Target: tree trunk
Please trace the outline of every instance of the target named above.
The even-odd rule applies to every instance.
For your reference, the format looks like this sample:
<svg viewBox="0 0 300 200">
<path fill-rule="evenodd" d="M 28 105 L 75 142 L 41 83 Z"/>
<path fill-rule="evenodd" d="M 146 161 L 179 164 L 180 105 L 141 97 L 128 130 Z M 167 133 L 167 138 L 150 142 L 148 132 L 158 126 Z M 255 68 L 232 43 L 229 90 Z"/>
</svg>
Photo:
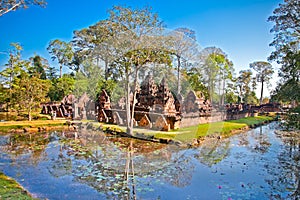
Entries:
<svg viewBox="0 0 300 200">
<path fill-rule="evenodd" d="M 135 105 L 136 97 L 136 92 L 137 82 L 138 70 L 138 66 L 136 66 L 135 73 L 134 84 L 133 89 L 134 89 L 133 93 L 133 97 L 132 101 L 133 100 L 131 113 L 131 117 L 130 130 L 131 130 L 130 135 L 133 135 L 133 128 L 135 119 L 134 118 Z"/>
<path fill-rule="evenodd" d="M 237 101 L 240 101 L 237 103 L 243 103 L 243 99 L 242 95 L 243 97 L 242 90 L 243 89 L 242 86 L 239 86 L 240 91 L 239 94 L 239 98 L 241 98 Z"/>
<path fill-rule="evenodd" d="M 260 105 L 262 105 L 263 95 L 263 90 L 264 82 L 262 79 L 261 84 L 261 92 L 260 101 Z"/>
<path fill-rule="evenodd" d="M 218 96 L 219 101 L 219 105 L 220 107 L 222 103 L 221 94 L 221 81 L 222 77 L 220 73 L 219 84 L 219 98 Z"/>
<path fill-rule="evenodd" d="M 131 125 L 130 127 L 131 122 L 130 111 L 130 91 L 129 76 L 128 72 L 126 72 L 126 117 L 127 131 L 126 129 L 127 134 L 131 135 L 133 131 L 132 129 L 131 131 Z"/>
<path fill-rule="evenodd" d="M 109 76 L 108 71 L 108 62 L 109 61 L 105 60 L 105 79 L 107 82 L 108 78 L 108 74 Z"/>
<path fill-rule="evenodd" d="M 29 108 L 28 115 L 28 120 L 31 121 L 32 119 L 31 112 L 31 108 Z"/>
<path fill-rule="evenodd" d="M 181 92 L 181 84 L 180 80 L 181 82 L 180 77 L 180 68 L 181 66 L 180 57 L 181 56 L 177 55 L 177 80 L 178 78 L 177 82 L 178 80 L 177 87 L 177 94 L 180 94 Z"/>
<path fill-rule="evenodd" d="M 62 78 L 62 65 L 60 65 L 60 78 Z"/>
<path fill-rule="evenodd" d="M 210 100 L 211 105 L 213 105 L 213 99 L 214 89 L 213 82 L 210 78 L 209 81 L 209 86 Z"/>
<path fill-rule="evenodd" d="M 225 103 L 225 95 L 226 97 L 225 92 L 225 83 L 226 81 L 223 75 L 223 81 L 222 92 L 221 105 L 224 105 Z"/>
</svg>

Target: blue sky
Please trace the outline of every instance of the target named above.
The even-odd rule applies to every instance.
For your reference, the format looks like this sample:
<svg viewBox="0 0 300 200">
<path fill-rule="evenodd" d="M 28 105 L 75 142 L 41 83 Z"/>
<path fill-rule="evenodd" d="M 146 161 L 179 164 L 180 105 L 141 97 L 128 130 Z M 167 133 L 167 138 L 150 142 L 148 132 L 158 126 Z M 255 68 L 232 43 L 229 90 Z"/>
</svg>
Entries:
<svg viewBox="0 0 300 200">
<path fill-rule="evenodd" d="M 50 56 L 46 49 L 50 41 L 54 39 L 60 39 L 68 41 L 72 38 L 72 34 L 74 30 L 79 30 L 94 24 L 98 21 L 107 18 L 107 11 L 114 5 L 121 5 L 135 7 L 151 6 L 153 9 L 165 23 L 167 28 L 174 29 L 180 27 L 186 27 L 195 30 L 198 42 L 201 47 L 215 46 L 221 48 L 233 62 L 237 72 L 243 69 L 247 69 L 250 63 L 256 61 L 266 61 L 272 49 L 268 46 L 274 36 L 269 32 L 273 24 L 266 21 L 272 12 L 284 0 L 188 0 L 184 1 L 172 0 L 89 0 L 82 1 L 75 0 L 47 0 L 48 4 L 46 8 L 32 6 L 25 10 L 19 10 L 3 15 L 0 19 L 0 52 L 7 51 L 11 42 L 18 42 L 24 47 L 23 58 L 27 58 L 32 56 L 36 53 L 50 60 Z M 7 60 L 7 55 L 0 53 L 0 71 Z"/>
</svg>

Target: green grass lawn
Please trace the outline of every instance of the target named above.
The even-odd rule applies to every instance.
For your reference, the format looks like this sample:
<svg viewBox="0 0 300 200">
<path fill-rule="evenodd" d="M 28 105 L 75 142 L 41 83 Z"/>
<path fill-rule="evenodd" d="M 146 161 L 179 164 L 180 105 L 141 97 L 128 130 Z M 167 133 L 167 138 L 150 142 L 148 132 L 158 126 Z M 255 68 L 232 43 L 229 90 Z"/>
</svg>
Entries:
<svg viewBox="0 0 300 200">
<path fill-rule="evenodd" d="M 6 176 L 2 173 L 0 171 L 0 199 L 19 200 L 31 200 L 35 199 L 31 197 L 17 182 L 10 178 Z"/>
<path fill-rule="evenodd" d="M 204 124 L 198 124 L 200 125 L 185 128 L 181 128 L 178 130 L 167 132 L 150 130 L 146 129 L 141 129 L 137 128 L 134 132 L 142 133 L 147 136 L 153 136 L 158 139 L 171 139 L 183 142 L 187 142 L 193 140 L 194 138 L 198 138 L 213 134 L 220 134 L 224 136 L 230 134 L 235 130 L 239 130 L 245 128 L 245 127 L 263 123 L 265 121 L 272 120 L 274 117 L 266 116 L 258 116 L 256 117 L 249 117 L 236 120 L 223 121 Z M 5 133 L 13 129 L 21 129 L 27 127 L 60 126 L 65 124 L 66 120 L 36 120 L 34 121 L 16 121 L 0 122 L 0 134 L 1 132 Z M 118 132 L 125 132 L 127 127 L 122 127 L 117 125 L 107 124 L 95 122 L 91 122 L 95 128 L 101 126 L 103 130 L 110 130 Z"/>
<path fill-rule="evenodd" d="M 267 116 L 259 116 L 257 117 L 249 117 L 236 120 L 225 121 L 209 123 L 205 124 L 198 124 L 200 125 L 184 128 L 180 128 L 179 130 L 168 132 L 160 132 L 154 135 L 157 138 L 172 139 L 177 140 L 183 142 L 188 142 L 195 138 L 203 137 L 208 135 L 215 134 L 220 134 L 224 136 L 231 134 L 233 130 L 239 130 L 245 128 L 245 127 L 263 123 L 265 121 L 271 120 L 274 118 Z"/>
<path fill-rule="evenodd" d="M 32 127 L 33 128 L 38 127 L 61 126 L 65 124 L 66 122 L 66 120 L 34 120 L 32 121 L 8 121 L 0 122 L 0 133 L 5 133 L 10 131 L 13 129 L 20 129 L 28 127 Z"/>
<path fill-rule="evenodd" d="M 241 123 L 248 125 L 249 126 L 261 123 L 265 121 L 271 120 L 274 118 L 270 116 L 258 116 L 256 117 L 251 117 L 243 118 L 236 120 L 230 120 L 226 122 L 230 122 Z"/>
<path fill-rule="evenodd" d="M 273 119 L 273 117 L 267 116 L 258 116 L 256 117 L 249 117 L 236 120 L 233 120 L 217 122 L 202 124 L 196 125 L 198 126 L 193 126 L 167 132 L 163 131 L 158 131 L 149 129 L 137 128 L 134 129 L 134 133 L 141 133 L 146 136 L 153 136 L 157 139 L 169 139 L 178 141 L 183 142 L 191 142 L 194 138 L 198 139 L 198 138 L 213 134 L 219 134 L 223 136 L 227 136 L 232 134 L 232 133 L 254 125 L 257 125 L 262 123 Z M 100 127 L 101 126 L 104 131 L 109 130 L 119 132 L 126 132 L 126 127 L 116 125 L 101 123 Z M 99 126 L 96 123 L 95 126 Z"/>
</svg>

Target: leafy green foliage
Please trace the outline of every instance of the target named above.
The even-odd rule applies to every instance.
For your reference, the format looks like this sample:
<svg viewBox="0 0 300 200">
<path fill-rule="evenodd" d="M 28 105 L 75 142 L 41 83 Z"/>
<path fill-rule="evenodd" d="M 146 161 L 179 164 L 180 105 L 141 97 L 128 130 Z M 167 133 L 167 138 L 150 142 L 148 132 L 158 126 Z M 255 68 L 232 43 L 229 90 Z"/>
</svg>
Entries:
<svg viewBox="0 0 300 200">
<path fill-rule="evenodd" d="M 274 72 L 272 65 L 268 62 L 262 61 L 255 61 L 257 62 L 250 63 L 250 68 L 252 68 L 257 72 L 256 77 L 257 81 L 261 83 L 261 89 L 260 104 L 262 104 L 263 96 L 263 91 L 265 84 L 269 84 L 269 80 L 271 79 Z"/>
<path fill-rule="evenodd" d="M 300 106 L 298 106 L 295 108 L 290 110 L 288 114 L 285 119 L 286 121 L 285 126 L 288 130 L 291 129 L 300 130 Z"/>
<path fill-rule="evenodd" d="M 250 86 L 252 74 L 253 73 L 249 70 L 241 70 L 239 73 L 239 75 L 236 80 L 236 83 L 235 83 L 237 87 L 239 96 L 241 102 L 244 102 L 249 103 L 247 102 L 246 101 L 246 97 L 249 97 L 251 94 L 251 90 Z"/>
<path fill-rule="evenodd" d="M 272 99 L 274 101 L 280 101 L 287 102 L 300 101 L 300 82 L 292 79 L 284 82 L 279 83 L 279 84 L 276 88 L 274 92 L 273 90 Z"/>
<path fill-rule="evenodd" d="M 0 73 L 1 77 L 3 80 L 3 84 L 6 88 L 2 87 L 1 94 L 2 98 L 6 101 L 8 109 L 15 109 L 20 112 L 21 111 L 28 113 L 28 119 L 31 120 L 31 114 L 34 109 L 38 109 L 40 104 L 41 103 L 47 100 L 46 98 L 50 85 L 50 81 L 41 79 L 40 78 L 43 74 L 41 70 L 40 61 L 40 57 L 34 57 L 39 59 L 34 62 L 21 59 L 21 46 L 17 44 L 11 44 L 14 46 L 14 50 L 11 50 L 10 57 L 7 64 L 5 69 Z"/>
<path fill-rule="evenodd" d="M 103 88 L 104 84 L 104 75 L 102 69 L 101 69 L 97 66 L 91 62 L 87 61 L 86 60 L 83 64 L 82 70 L 78 71 L 75 76 L 74 89 L 74 95 L 79 97 L 85 93 L 89 94 L 87 95 L 96 101 L 97 94 L 100 93 Z"/>
<path fill-rule="evenodd" d="M 46 96 L 50 87 L 50 81 L 46 80 L 39 79 L 39 78 L 34 76 L 30 77 L 28 73 L 24 70 L 17 79 L 16 77 L 13 82 L 13 86 L 12 88 L 13 94 L 13 98 L 16 102 L 15 106 L 17 106 L 17 109 L 28 113 L 28 117 L 29 121 L 32 119 L 31 116 L 33 110 L 35 109 L 39 109 L 40 103 L 47 101 L 47 100 Z"/>
<path fill-rule="evenodd" d="M 287 0 L 273 11 L 273 15 L 268 18 L 267 20 L 275 23 L 271 31 L 274 35 L 273 41 L 270 45 L 275 47 L 275 52 L 274 50 L 268 59 L 276 61 L 283 67 L 281 67 L 279 75 L 282 79 L 281 83 L 276 89 L 275 93 L 276 99 L 280 99 L 286 101 L 295 100 L 299 101 L 299 95 L 294 94 L 299 94 L 296 89 L 299 88 L 299 69 L 300 65 L 299 40 L 300 35 L 299 31 L 300 9 L 300 5 L 299 1 L 295 0 Z"/>
<path fill-rule="evenodd" d="M 199 70 L 195 67 L 194 67 L 186 71 L 185 72 L 186 76 L 191 86 L 192 87 L 190 88 L 196 92 L 200 91 L 204 96 L 207 100 L 209 98 L 209 94 L 207 86 L 206 87 L 202 81 L 203 80 L 203 76 L 200 70 Z"/>
<path fill-rule="evenodd" d="M 60 39 L 56 39 L 52 41 L 51 41 L 47 49 L 52 56 L 53 61 L 54 60 L 57 59 L 59 64 L 60 64 L 60 79 L 62 76 L 62 69 L 63 65 L 67 65 L 67 66 L 71 64 L 73 60 L 74 54 L 73 49 L 72 51 L 72 46 L 71 44 L 64 41 L 58 40 Z"/>
<path fill-rule="evenodd" d="M 213 47 L 207 47 L 200 52 L 200 59 L 202 62 L 200 65 L 202 69 L 200 70 L 203 74 L 203 81 L 208 89 L 210 98 L 210 101 L 216 103 L 217 101 L 220 105 L 225 103 L 225 89 L 228 83 L 230 83 L 233 79 L 233 66 L 232 62 L 228 59 L 226 54 L 219 48 Z"/>
<path fill-rule="evenodd" d="M 259 104 L 259 101 L 257 97 L 256 96 L 255 92 L 254 91 L 250 91 L 252 92 L 245 94 L 244 98 L 244 102 L 247 104 L 255 105 Z"/>
<path fill-rule="evenodd" d="M 72 75 L 68 74 L 62 74 L 64 75 L 60 78 L 54 78 L 51 80 L 52 84 L 49 90 L 48 95 L 51 101 L 61 101 L 66 95 L 71 94 L 73 93 L 75 86 L 75 79 Z"/>
<path fill-rule="evenodd" d="M 275 47 L 275 51 L 272 52 L 269 58 L 271 60 L 275 60 L 279 63 L 285 65 L 285 58 L 291 53 L 293 54 L 299 52 L 300 24 L 299 25 L 300 15 L 300 2 L 297 0 L 286 0 L 281 4 L 273 11 L 273 15 L 268 18 L 268 21 L 275 23 L 270 33 L 274 33 L 274 38 L 270 46 Z"/>
<path fill-rule="evenodd" d="M 39 78 L 45 80 L 47 78 L 46 71 L 46 70 L 49 66 L 48 61 L 44 58 L 40 57 L 42 56 L 35 55 L 32 59 L 31 57 L 32 63 L 32 69 L 29 70 L 29 73 L 32 75 L 39 76 Z"/>
<path fill-rule="evenodd" d="M 275 47 L 275 49 L 269 57 L 269 60 L 275 61 L 279 64 L 281 64 L 279 75 L 281 78 L 280 82 L 276 88 L 272 95 L 272 101 L 282 101 L 290 103 L 300 102 L 300 79 L 299 81 L 300 73 L 300 54 L 299 49 L 300 27 L 299 23 L 300 19 L 300 2 L 296 0 L 286 0 L 281 4 L 273 11 L 273 15 L 268 18 L 268 21 L 274 22 L 274 25 L 270 33 L 274 33 L 274 37 L 273 42 L 269 45 Z M 295 126 L 295 128 L 299 128 L 299 114 L 294 114 L 290 113 L 289 117 L 288 115 L 289 126 Z"/>
</svg>

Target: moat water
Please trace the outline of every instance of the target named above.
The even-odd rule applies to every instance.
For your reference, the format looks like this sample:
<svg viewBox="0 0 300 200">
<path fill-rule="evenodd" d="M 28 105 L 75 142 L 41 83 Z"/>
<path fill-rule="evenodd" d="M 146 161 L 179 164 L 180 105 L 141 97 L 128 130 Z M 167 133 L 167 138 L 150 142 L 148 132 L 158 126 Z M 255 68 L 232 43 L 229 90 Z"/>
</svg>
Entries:
<svg viewBox="0 0 300 200">
<path fill-rule="evenodd" d="M 35 197 L 41 199 L 59 200 L 66 199 L 150 199 L 207 199 L 211 200 L 218 199 L 230 200 L 239 199 L 300 199 L 300 133 L 286 132 L 281 131 L 277 122 L 272 123 L 228 138 L 219 139 L 213 138 L 206 140 L 199 148 L 181 149 L 176 146 L 109 136 L 103 133 L 84 130 L 76 134 L 56 132 L 47 133 L 8 135 L 0 136 L 0 171 L 16 180 Z"/>
</svg>

